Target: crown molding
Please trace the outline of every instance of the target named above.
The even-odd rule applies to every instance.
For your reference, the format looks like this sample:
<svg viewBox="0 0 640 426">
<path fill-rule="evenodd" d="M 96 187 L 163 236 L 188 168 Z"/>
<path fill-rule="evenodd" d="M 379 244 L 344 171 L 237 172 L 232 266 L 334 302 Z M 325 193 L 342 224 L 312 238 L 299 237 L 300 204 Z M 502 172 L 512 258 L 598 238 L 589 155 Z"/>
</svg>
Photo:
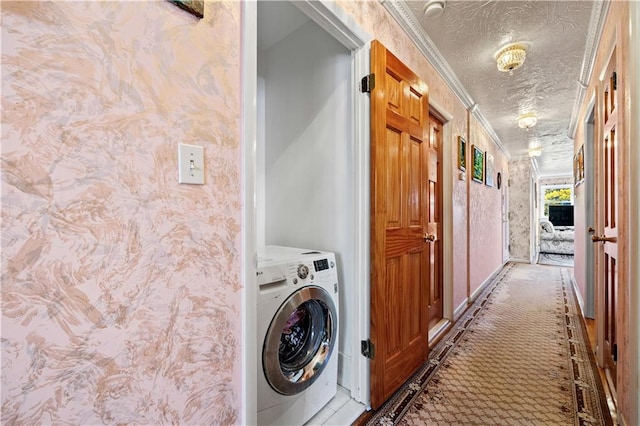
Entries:
<svg viewBox="0 0 640 426">
<path fill-rule="evenodd" d="M 478 121 L 498 148 L 510 159 L 511 155 L 504 146 L 492 127 L 480 111 L 478 106 L 439 51 L 433 42 L 416 19 L 412 12 L 408 9 L 404 1 L 400 0 L 378 0 L 391 15 L 414 43 L 418 49 L 426 58 L 464 106 Z"/>
<path fill-rule="evenodd" d="M 594 1 L 590 20 L 582 65 L 579 80 L 577 80 L 578 90 L 574 103 L 568 131 L 568 134 L 571 139 L 575 138 L 579 113 L 585 98 L 587 89 L 592 76 L 598 45 L 599 45 L 610 4 L 609 0 Z"/>
</svg>

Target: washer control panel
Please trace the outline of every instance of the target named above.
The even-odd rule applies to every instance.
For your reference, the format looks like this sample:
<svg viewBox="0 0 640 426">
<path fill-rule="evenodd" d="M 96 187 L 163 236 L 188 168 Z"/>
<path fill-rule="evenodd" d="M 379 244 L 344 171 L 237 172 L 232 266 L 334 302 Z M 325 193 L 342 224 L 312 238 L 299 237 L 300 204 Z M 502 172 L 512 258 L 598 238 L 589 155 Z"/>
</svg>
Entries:
<svg viewBox="0 0 640 426">
<path fill-rule="evenodd" d="M 308 284 L 318 280 L 329 279 L 332 277 L 336 276 L 335 262 L 333 258 L 327 258 L 323 257 L 301 263 L 293 263 L 289 264 L 289 268 L 291 281 L 294 285 Z"/>
<path fill-rule="evenodd" d="M 309 274 L 309 267 L 303 264 L 299 264 L 297 270 L 297 274 L 300 279 L 306 279 Z"/>
</svg>

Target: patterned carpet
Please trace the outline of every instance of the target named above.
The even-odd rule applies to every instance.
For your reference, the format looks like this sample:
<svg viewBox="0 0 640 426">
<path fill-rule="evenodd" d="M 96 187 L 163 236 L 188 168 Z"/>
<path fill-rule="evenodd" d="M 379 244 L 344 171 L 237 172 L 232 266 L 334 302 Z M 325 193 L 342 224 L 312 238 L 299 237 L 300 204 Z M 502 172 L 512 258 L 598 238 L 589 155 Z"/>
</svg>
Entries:
<svg viewBox="0 0 640 426">
<path fill-rule="evenodd" d="M 457 322 L 449 333 L 430 351 L 430 360 L 368 421 L 366 425 L 612 425 L 606 405 L 602 388 L 592 356 L 585 346 L 586 332 L 577 310 L 568 270 L 559 267 L 527 264 L 509 264 Z"/>
</svg>

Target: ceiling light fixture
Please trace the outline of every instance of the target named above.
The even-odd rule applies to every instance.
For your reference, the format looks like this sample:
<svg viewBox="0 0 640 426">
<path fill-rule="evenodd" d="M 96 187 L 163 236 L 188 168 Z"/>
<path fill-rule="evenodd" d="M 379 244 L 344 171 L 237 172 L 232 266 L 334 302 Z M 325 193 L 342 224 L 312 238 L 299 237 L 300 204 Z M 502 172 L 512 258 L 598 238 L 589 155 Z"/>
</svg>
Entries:
<svg viewBox="0 0 640 426">
<path fill-rule="evenodd" d="M 426 2 L 424 9 L 424 15 L 429 18 L 433 18 L 437 17 L 443 13 L 445 6 L 445 0 L 430 0 Z"/>
<path fill-rule="evenodd" d="M 536 148 L 531 150 L 528 152 L 529 157 L 537 157 L 541 155 L 542 151 L 542 149 L 540 148 Z"/>
<path fill-rule="evenodd" d="M 519 44 L 511 44 L 504 47 L 495 54 L 495 57 L 499 71 L 512 73 L 512 71 L 522 66 L 526 58 L 526 48 L 523 44 Z"/>
<path fill-rule="evenodd" d="M 519 127 L 527 130 L 532 127 L 536 125 L 537 121 L 536 113 L 533 111 L 519 115 L 517 119 L 518 125 Z"/>
</svg>

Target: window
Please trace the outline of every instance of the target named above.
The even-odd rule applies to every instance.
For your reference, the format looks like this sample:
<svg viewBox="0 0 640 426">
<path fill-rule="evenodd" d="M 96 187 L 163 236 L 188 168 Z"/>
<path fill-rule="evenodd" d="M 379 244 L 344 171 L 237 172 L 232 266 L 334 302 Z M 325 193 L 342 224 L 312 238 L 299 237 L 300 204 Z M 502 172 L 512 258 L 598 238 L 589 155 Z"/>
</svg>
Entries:
<svg viewBox="0 0 640 426">
<path fill-rule="evenodd" d="M 549 218 L 549 205 L 573 205 L 573 187 L 570 185 L 549 185 L 542 187 L 541 196 L 542 199 L 540 205 L 541 209 L 540 216 L 545 218 Z"/>
</svg>

